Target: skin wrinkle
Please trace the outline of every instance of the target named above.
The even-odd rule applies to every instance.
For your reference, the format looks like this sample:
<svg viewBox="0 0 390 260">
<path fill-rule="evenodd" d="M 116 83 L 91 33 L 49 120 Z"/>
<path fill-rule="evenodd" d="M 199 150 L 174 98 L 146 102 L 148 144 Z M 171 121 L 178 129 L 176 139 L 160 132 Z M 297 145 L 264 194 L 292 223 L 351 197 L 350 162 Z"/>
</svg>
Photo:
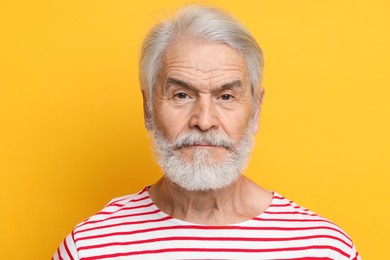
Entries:
<svg viewBox="0 0 390 260">
<path fill-rule="evenodd" d="M 189 82 L 187 82 L 171 77 L 169 77 L 164 85 L 164 93 L 168 96 L 168 99 L 173 97 L 170 96 L 176 92 L 174 91 L 181 92 L 189 92 L 196 97 L 200 97 L 200 94 L 198 92 L 202 93 Z M 244 99 L 244 90 L 243 85 L 241 80 L 234 80 L 231 82 L 222 84 L 222 86 L 215 89 L 211 91 L 212 96 L 217 96 L 222 93 L 229 94 L 234 94 L 235 97 L 238 98 L 237 101 Z M 210 94 L 206 92 L 201 94 Z M 171 91 L 169 90 L 174 89 Z"/>
<path fill-rule="evenodd" d="M 191 82 L 187 81 L 183 81 L 183 80 L 172 77 L 167 77 L 164 86 L 176 85 L 185 86 L 189 87 L 194 88 L 193 84 Z M 238 88 L 242 88 L 243 83 L 242 82 L 241 80 L 234 80 L 232 81 L 227 83 L 221 84 L 221 88 L 234 87 Z"/>
<path fill-rule="evenodd" d="M 176 74 L 179 73 L 183 75 L 181 76 L 186 76 L 190 79 L 194 81 L 209 81 L 213 80 L 217 81 L 219 79 L 217 78 L 221 78 L 225 75 L 221 74 L 204 76 L 202 74 L 200 78 L 199 75 L 184 70 L 176 69 L 175 70 L 171 69 L 175 72 L 172 74 Z M 232 72 L 235 70 L 231 69 L 226 69 L 224 71 L 228 72 Z M 171 73 L 169 72 L 171 71 L 167 71 L 167 74 Z M 241 71 L 237 69 L 236 71 L 240 72 Z M 191 69 L 190 67 L 189 69 Z"/>
<path fill-rule="evenodd" d="M 229 68 L 215 69 L 215 71 L 223 71 L 219 74 L 215 75 L 211 75 L 207 74 L 207 78 L 201 78 L 199 79 L 199 75 L 191 70 L 189 73 L 188 69 L 193 69 L 193 66 L 185 66 L 186 69 L 183 69 L 183 67 L 177 67 L 177 69 L 173 69 L 174 67 L 167 65 L 166 73 L 167 77 L 163 81 L 165 82 L 164 86 L 164 92 L 166 93 L 171 85 L 166 83 L 169 81 L 169 74 L 174 70 L 175 74 L 180 73 L 181 77 L 180 76 L 180 81 L 186 82 L 187 85 L 193 85 L 189 82 L 193 81 L 209 81 L 209 86 L 214 84 L 212 80 L 220 78 L 225 76 L 226 72 L 230 72 L 234 71 L 242 73 L 244 72 L 244 68 L 241 66 L 225 66 Z M 238 92 L 237 98 L 239 96 L 238 102 L 245 102 L 246 100 L 242 92 Z M 208 94 L 208 92 L 202 89 L 198 92 L 201 93 Z M 218 89 L 212 92 L 214 93 L 218 93 Z M 181 79 L 186 76 L 190 79 Z M 214 71 L 213 69 L 208 71 Z M 240 79 L 239 81 L 243 82 Z M 214 80 L 217 81 L 219 80 Z"/>
<path fill-rule="evenodd" d="M 236 63 L 225 65 L 227 64 L 219 64 L 214 70 L 213 68 L 203 69 L 199 66 L 198 62 L 195 67 L 186 65 L 187 63 L 191 63 L 191 60 L 186 60 L 182 62 L 177 62 L 178 57 L 176 57 L 164 62 L 165 75 L 168 75 L 173 72 L 182 74 L 183 77 L 187 76 L 189 79 L 189 81 L 210 81 L 209 85 L 212 85 L 211 80 L 218 81 L 218 78 L 223 77 L 225 72 L 232 72 L 243 73 L 245 70 L 240 63 Z M 215 75 L 210 74 L 214 72 L 221 72 Z M 199 76 L 199 70 L 203 74 Z M 204 65 L 206 68 L 210 66 Z M 166 79 L 162 80 L 166 82 Z M 171 60 L 171 62 L 168 61 Z"/>
<path fill-rule="evenodd" d="M 187 66 L 183 65 L 187 62 L 183 62 L 183 64 L 181 64 L 178 62 L 176 62 L 180 64 L 171 64 L 166 67 L 165 71 L 168 72 L 171 70 L 183 70 L 183 72 L 188 73 L 192 73 L 184 70 L 189 69 L 193 69 L 193 67 L 196 71 L 200 71 L 202 73 L 207 73 L 223 71 L 236 70 L 240 72 L 241 72 L 245 71 L 238 65 L 237 66 L 231 65 L 226 67 L 228 68 L 218 69 L 202 69 L 197 66 L 195 67 L 191 66 Z"/>
</svg>

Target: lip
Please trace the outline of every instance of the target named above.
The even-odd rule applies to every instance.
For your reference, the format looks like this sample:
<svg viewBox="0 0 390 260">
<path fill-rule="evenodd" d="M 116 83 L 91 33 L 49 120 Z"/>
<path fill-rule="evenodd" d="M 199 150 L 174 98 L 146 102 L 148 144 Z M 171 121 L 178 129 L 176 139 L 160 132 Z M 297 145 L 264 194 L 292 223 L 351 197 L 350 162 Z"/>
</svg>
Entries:
<svg viewBox="0 0 390 260">
<path fill-rule="evenodd" d="M 200 149 L 215 148 L 221 148 L 221 146 L 215 145 L 208 143 L 199 143 L 195 144 L 189 144 L 176 147 L 175 146 L 175 150 L 184 149 L 189 149 L 193 148 L 198 149 L 196 148 Z"/>
<path fill-rule="evenodd" d="M 189 148 L 193 147 L 191 148 L 198 149 L 212 149 L 223 148 L 220 146 L 218 146 L 210 144 L 196 144 L 188 146 Z"/>
<path fill-rule="evenodd" d="M 204 144 L 194 144 L 192 145 L 188 145 L 176 148 L 179 149 L 192 149 L 190 148 L 195 149 L 219 149 L 223 148 L 229 150 L 229 148 L 228 147 L 218 146 L 220 145 Z"/>
<path fill-rule="evenodd" d="M 211 144 L 205 143 L 198 143 L 200 144 L 195 144 L 191 146 L 200 147 L 216 147 L 216 146 Z"/>
</svg>

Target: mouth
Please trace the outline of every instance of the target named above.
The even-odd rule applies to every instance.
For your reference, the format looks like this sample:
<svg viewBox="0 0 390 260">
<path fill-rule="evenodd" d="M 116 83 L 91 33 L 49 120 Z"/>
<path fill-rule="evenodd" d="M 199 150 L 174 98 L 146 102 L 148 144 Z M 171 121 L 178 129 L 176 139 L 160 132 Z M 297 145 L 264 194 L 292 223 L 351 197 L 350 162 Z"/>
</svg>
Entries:
<svg viewBox="0 0 390 260">
<path fill-rule="evenodd" d="M 198 149 L 224 149 L 229 150 L 229 147 L 227 147 L 220 145 L 215 145 L 208 143 L 196 143 L 198 144 L 185 145 L 177 148 L 176 150 L 183 149 L 189 149 L 193 148 Z"/>
<path fill-rule="evenodd" d="M 210 144 L 193 144 L 189 145 L 184 145 L 176 148 L 176 150 L 184 148 L 184 149 L 187 148 L 187 149 L 190 148 L 201 148 L 199 149 L 204 148 L 223 148 L 220 146 L 218 146 Z"/>
<path fill-rule="evenodd" d="M 197 143 L 199 144 L 194 144 L 190 146 L 199 147 L 219 147 L 217 146 L 212 144 L 206 143 Z"/>
</svg>

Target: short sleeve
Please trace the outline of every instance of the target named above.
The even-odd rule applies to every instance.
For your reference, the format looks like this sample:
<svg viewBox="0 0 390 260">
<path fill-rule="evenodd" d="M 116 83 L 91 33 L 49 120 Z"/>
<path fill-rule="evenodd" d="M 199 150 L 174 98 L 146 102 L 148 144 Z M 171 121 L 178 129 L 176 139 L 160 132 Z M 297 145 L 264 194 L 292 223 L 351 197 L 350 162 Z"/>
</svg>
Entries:
<svg viewBox="0 0 390 260">
<path fill-rule="evenodd" d="M 79 259 L 78 255 L 73 236 L 73 233 L 68 234 L 66 237 L 60 245 L 57 250 L 54 254 L 52 258 L 52 260 L 79 260 Z"/>
<path fill-rule="evenodd" d="M 362 259 L 357 250 L 354 244 L 352 248 L 352 253 L 349 259 L 352 260 L 362 260 Z"/>
</svg>

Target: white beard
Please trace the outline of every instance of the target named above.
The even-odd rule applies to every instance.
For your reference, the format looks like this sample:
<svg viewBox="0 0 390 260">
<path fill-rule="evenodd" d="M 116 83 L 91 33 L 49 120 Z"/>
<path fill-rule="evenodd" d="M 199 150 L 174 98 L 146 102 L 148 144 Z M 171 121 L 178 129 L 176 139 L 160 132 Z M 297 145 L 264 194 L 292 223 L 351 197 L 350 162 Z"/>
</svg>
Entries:
<svg viewBox="0 0 390 260">
<path fill-rule="evenodd" d="M 235 144 L 229 137 L 213 132 L 202 133 L 196 129 L 179 135 L 175 140 L 171 142 L 153 125 L 151 133 L 158 163 L 163 170 L 167 178 L 175 184 L 188 191 L 207 191 L 223 189 L 229 186 L 237 180 L 247 165 L 254 142 L 254 137 L 252 131 L 253 118 L 251 119 L 248 128 L 240 142 Z M 228 152 L 224 159 L 218 161 L 212 160 L 212 151 L 200 148 L 194 152 L 190 162 L 185 161 L 180 152 L 180 147 L 198 144 L 204 142 L 217 146 L 221 146 Z"/>
</svg>

